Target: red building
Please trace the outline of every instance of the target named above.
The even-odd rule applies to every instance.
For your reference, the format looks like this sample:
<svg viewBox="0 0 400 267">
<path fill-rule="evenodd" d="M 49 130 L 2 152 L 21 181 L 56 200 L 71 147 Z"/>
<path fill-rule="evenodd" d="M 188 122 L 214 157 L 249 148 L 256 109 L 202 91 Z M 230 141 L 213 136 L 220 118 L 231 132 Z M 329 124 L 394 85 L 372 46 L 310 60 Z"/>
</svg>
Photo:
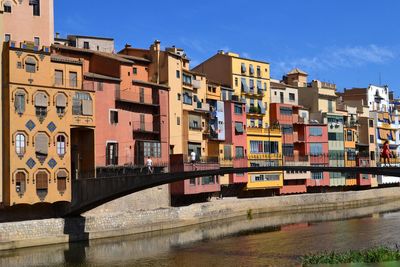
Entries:
<svg viewBox="0 0 400 267">
<path fill-rule="evenodd" d="M 152 157 L 154 166 L 168 166 L 169 160 L 168 150 L 169 146 L 168 118 L 169 106 L 168 98 L 169 90 L 168 86 L 149 82 L 148 66 L 151 62 L 144 58 L 137 57 L 133 58 L 107 53 L 60 45 L 54 45 L 58 53 L 82 59 L 84 63 L 84 85 L 93 89 L 96 93 L 95 115 L 99 118 L 96 122 L 95 140 L 96 152 L 96 168 L 123 166 L 134 169 L 143 166 L 148 156 Z"/>
<path fill-rule="evenodd" d="M 233 167 L 237 168 L 244 167 L 248 167 L 248 161 L 245 156 L 247 152 L 246 116 L 245 104 L 243 102 L 235 101 L 227 101 L 224 103 L 225 107 L 225 126 L 226 140 L 225 145 L 231 145 L 230 151 L 233 151 L 233 155 L 231 156 Z M 248 181 L 248 173 L 242 174 L 229 174 L 229 184 L 246 184 Z"/>
</svg>

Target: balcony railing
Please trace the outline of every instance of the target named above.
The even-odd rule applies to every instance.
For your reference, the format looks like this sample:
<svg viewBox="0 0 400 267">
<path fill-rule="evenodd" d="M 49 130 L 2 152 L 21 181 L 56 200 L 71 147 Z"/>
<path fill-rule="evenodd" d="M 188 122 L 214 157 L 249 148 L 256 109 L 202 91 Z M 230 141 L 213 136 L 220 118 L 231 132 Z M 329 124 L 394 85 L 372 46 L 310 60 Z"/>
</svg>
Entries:
<svg viewBox="0 0 400 267">
<path fill-rule="evenodd" d="M 160 125 L 152 122 L 133 122 L 132 129 L 134 133 L 156 133 L 156 134 L 160 132 Z"/>
<path fill-rule="evenodd" d="M 158 105 L 158 98 L 157 100 L 158 95 L 153 95 L 152 93 L 146 92 L 141 92 L 137 90 L 136 91 L 132 88 L 133 89 L 116 89 L 115 94 L 116 100 L 122 101 L 125 102 L 138 104 L 149 105 L 155 106 Z"/>
<path fill-rule="evenodd" d="M 273 134 L 274 135 L 281 134 L 281 130 L 278 128 L 261 128 L 251 127 L 247 127 L 246 133 L 261 134 L 265 134 L 269 135 Z"/>
</svg>

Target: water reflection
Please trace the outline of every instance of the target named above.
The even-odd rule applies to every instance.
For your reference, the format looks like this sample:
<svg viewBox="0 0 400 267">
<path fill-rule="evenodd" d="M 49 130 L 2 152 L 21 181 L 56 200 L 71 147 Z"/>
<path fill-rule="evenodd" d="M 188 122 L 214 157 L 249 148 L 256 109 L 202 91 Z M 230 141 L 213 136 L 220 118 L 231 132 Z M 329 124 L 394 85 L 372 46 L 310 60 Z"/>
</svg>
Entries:
<svg viewBox="0 0 400 267">
<path fill-rule="evenodd" d="M 0 252 L 0 266 L 159 266 L 264 266 L 268 265 L 277 266 L 292 266 L 299 263 L 301 256 L 308 253 L 334 249 L 341 250 L 364 248 L 377 245 L 387 244 L 392 245 L 399 242 L 400 234 L 399 228 L 400 218 L 400 201 L 369 207 L 346 210 L 288 214 L 278 213 L 261 216 L 255 216 L 250 220 L 244 217 L 173 230 L 109 239 L 90 241 L 86 243 L 75 243 Z"/>
</svg>

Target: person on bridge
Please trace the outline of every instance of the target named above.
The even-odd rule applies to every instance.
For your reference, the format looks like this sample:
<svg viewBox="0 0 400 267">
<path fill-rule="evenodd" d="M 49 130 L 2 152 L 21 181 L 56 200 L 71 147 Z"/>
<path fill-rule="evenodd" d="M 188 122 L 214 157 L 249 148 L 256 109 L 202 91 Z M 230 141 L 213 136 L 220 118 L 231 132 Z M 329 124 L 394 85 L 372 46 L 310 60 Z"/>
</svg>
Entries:
<svg viewBox="0 0 400 267">
<path fill-rule="evenodd" d="M 382 159 L 383 157 L 384 163 L 385 164 L 386 164 L 390 166 L 390 162 L 391 152 L 390 150 L 388 141 L 385 141 L 383 145 L 382 151 L 381 154 Z"/>
<path fill-rule="evenodd" d="M 197 170 L 196 163 L 196 154 L 193 150 L 190 155 L 191 161 L 192 166 L 194 170 Z"/>
<path fill-rule="evenodd" d="M 146 162 L 146 163 L 148 174 L 153 174 L 153 163 L 151 158 L 149 156 Z"/>
</svg>

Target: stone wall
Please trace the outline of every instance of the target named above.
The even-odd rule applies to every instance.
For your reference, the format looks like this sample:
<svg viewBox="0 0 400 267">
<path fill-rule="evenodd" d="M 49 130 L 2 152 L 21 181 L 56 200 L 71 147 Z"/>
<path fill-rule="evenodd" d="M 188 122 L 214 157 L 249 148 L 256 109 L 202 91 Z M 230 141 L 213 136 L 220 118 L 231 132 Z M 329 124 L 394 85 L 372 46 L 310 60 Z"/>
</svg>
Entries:
<svg viewBox="0 0 400 267">
<path fill-rule="evenodd" d="M 314 211 L 355 207 L 368 206 L 400 199 L 400 188 L 394 188 L 376 189 L 364 191 L 328 193 L 322 194 L 309 194 L 263 198 L 243 199 L 230 199 L 218 200 L 207 203 L 196 204 L 185 207 L 138 211 L 123 211 L 111 213 L 89 213 L 80 218 L 62 219 L 51 219 L 0 224 L 0 250 L 66 242 L 126 235 L 174 228 L 239 216 L 243 216 L 249 213 L 253 215 L 263 213 Z"/>
</svg>

